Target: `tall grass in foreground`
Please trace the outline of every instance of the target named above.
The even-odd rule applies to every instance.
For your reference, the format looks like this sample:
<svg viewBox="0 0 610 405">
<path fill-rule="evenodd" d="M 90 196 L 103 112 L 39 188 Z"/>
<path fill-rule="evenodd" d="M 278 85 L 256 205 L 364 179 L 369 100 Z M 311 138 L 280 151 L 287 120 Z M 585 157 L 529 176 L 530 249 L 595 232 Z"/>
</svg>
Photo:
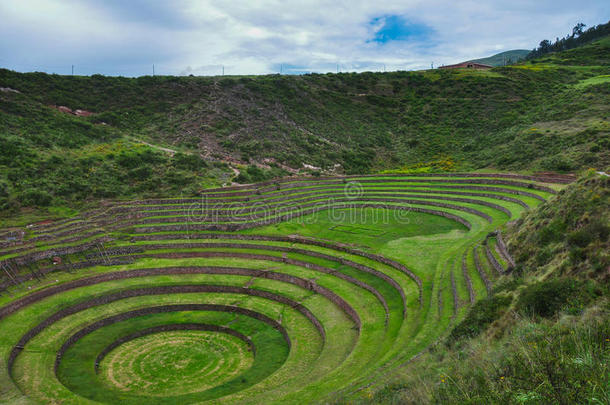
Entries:
<svg viewBox="0 0 610 405">
<path fill-rule="evenodd" d="M 610 380 L 608 364 L 610 357 L 610 322 L 608 316 L 608 302 L 603 302 L 578 316 L 564 315 L 556 320 L 542 320 L 520 318 L 515 314 L 514 325 L 498 340 L 485 336 L 458 344 L 452 348 L 440 344 L 410 364 L 395 382 L 374 393 L 370 392 L 361 403 L 445 403 L 478 404 L 512 403 L 519 404 L 610 404 Z"/>
</svg>

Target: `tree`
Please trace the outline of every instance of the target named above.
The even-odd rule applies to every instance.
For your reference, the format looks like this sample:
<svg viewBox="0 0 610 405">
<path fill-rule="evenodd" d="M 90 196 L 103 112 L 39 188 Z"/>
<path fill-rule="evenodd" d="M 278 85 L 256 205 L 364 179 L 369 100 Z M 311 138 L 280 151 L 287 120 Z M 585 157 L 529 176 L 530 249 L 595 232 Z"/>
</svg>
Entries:
<svg viewBox="0 0 610 405">
<path fill-rule="evenodd" d="M 585 31 L 586 24 L 579 23 L 572 29 L 572 34 L 560 39 L 558 37 L 554 43 L 552 43 L 548 40 L 541 41 L 538 47 L 534 49 L 527 55 L 525 59 L 528 60 L 536 58 L 548 53 L 553 52 L 571 49 L 580 46 L 584 44 L 606 36 L 610 34 L 610 22 L 591 27 Z"/>
<path fill-rule="evenodd" d="M 545 39 L 546 40 L 541 41 L 538 49 L 540 53 L 547 53 L 551 46 L 551 42 L 549 40 Z"/>
<path fill-rule="evenodd" d="M 573 28 L 572 33 L 572 37 L 577 37 L 583 34 L 583 29 L 584 27 L 585 29 L 586 25 L 582 23 L 579 23 Z"/>
</svg>

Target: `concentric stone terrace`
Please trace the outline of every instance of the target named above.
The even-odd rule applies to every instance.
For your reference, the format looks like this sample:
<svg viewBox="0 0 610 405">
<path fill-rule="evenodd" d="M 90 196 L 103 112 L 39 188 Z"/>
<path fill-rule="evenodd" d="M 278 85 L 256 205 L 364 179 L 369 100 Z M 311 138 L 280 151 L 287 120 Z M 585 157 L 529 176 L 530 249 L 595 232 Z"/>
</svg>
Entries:
<svg viewBox="0 0 610 405">
<path fill-rule="evenodd" d="M 201 197 L 134 201 L 112 201 L 99 209 L 65 220 L 24 227 L 21 240 L 5 239 L 0 246 L 2 284 L 0 300 L 0 355 L 4 361 L 0 374 L 0 402 L 86 403 L 90 402 L 135 404 L 221 402 L 269 403 L 274 402 L 302 403 L 349 398 L 393 375 L 404 363 L 444 335 L 474 301 L 487 295 L 498 275 L 511 269 L 514 264 L 500 233 L 503 224 L 557 192 L 563 179 L 499 174 L 385 175 L 338 178 L 296 179 L 206 191 Z M 20 230 L 5 230 L 2 235 L 14 234 Z"/>
</svg>

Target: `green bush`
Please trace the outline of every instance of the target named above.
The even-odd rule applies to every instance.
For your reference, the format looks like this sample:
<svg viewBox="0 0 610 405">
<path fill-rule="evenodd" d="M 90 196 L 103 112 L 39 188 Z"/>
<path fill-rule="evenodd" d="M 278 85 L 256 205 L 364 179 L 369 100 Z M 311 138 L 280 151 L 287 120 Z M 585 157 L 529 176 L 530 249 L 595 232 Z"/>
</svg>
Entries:
<svg viewBox="0 0 610 405">
<path fill-rule="evenodd" d="M 493 294 L 497 294 L 504 291 L 510 292 L 515 290 L 524 283 L 523 279 L 516 277 L 509 278 L 503 278 L 498 281 L 493 288 Z"/>
<path fill-rule="evenodd" d="M 594 239 L 594 235 L 593 235 L 585 229 L 581 229 L 570 233 L 567 240 L 569 244 L 580 248 L 585 247 Z"/>
<path fill-rule="evenodd" d="M 0 181 L 0 213 L 4 212 L 11 213 L 18 209 L 18 202 L 11 198 L 11 194 L 10 189 L 8 183 L 4 182 L 5 181 Z"/>
<path fill-rule="evenodd" d="M 5 181 L 0 181 L 0 198 L 4 198 L 5 199 L 9 197 L 10 196 L 10 192 L 8 183 L 4 182 Z"/>
<path fill-rule="evenodd" d="M 610 228 L 599 220 L 595 219 L 581 229 L 572 232 L 568 235 L 567 240 L 570 245 L 582 248 L 586 247 L 592 242 L 596 240 L 605 241 L 607 240 L 610 232 Z"/>
<path fill-rule="evenodd" d="M 553 249 L 549 246 L 542 247 L 544 248 L 538 250 L 535 256 L 535 262 L 537 266 L 542 266 L 548 263 L 553 258 L 555 253 Z"/>
<path fill-rule="evenodd" d="M 546 244 L 563 240 L 565 231 L 567 227 L 564 221 L 560 218 L 555 218 L 542 228 L 541 228 L 538 234 L 538 241 L 540 245 L 546 245 Z"/>
<path fill-rule="evenodd" d="M 347 174 L 368 173 L 370 170 L 375 155 L 373 151 L 369 150 L 364 150 L 360 152 L 350 151 L 344 152 L 342 156 L 343 160 L 343 165 L 344 169 Z"/>
<path fill-rule="evenodd" d="M 141 181 L 146 179 L 146 178 L 150 177 L 153 172 L 151 167 L 146 165 L 144 166 L 136 167 L 136 168 L 129 170 L 128 175 L 127 173 L 128 178 Z"/>
<path fill-rule="evenodd" d="M 462 339 L 477 336 L 490 324 L 501 316 L 512 302 L 511 296 L 493 295 L 475 303 L 470 310 L 462 322 L 459 323 L 451 332 L 448 339 L 448 343 L 452 344 Z"/>
<path fill-rule="evenodd" d="M 574 169 L 576 165 L 572 160 L 562 155 L 557 155 L 551 157 L 542 159 L 540 164 L 542 169 L 547 170 L 562 172 L 568 172 Z"/>
<path fill-rule="evenodd" d="M 141 152 L 125 151 L 121 152 L 117 157 L 116 155 L 116 161 L 120 166 L 131 169 L 136 168 L 145 164 L 157 165 L 158 164 L 165 163 L 167 159 L 164 155 L 151 149 L 145 149 Z"/>
<path fill-rule="evenodd" d="M 572 311 L 577 310 L 590 302 L 596 294 L 591 284 L 573 279 L 562 279 L 564 278 L 544 281 L 535 283 L 527 287 L 520 293 L 517 305 L 517 310 L 523 314 L 531 316 L 551 317 L 563 310 Z"/>
<path fill-rule="evenodd" d="M 285 173 L 281 168 L 262 169 L 253 165 L 249 165 L 246 169 L 241 171 L 239 175 L 234 179 L 236 182 L 244 184 L 249 183 L 259 182 L 267 180 L 284 175 Z"/>
<path fill-rule="evenodd" d="M 235 177 L 234 181 L 241 184 L 245 184 L 252 183 L 252 181 L 250 177 L 247 172 L 243 171 L 239 173 L 239 175 Z"/>
<path fill-rule="evenodd" d="M 23 206 L 34 207 L 45 207 L 51 205 L 52 197 L 47 191 L 31 188 L 24 191 L 19 197 L 20 202 Z"/>
<path fill-rule="evenodd" d="M 174 167 L 179 169 L 186 170 L 198 171 L 208 166 L 203 159 L 199 155 L 193 154 L 188 154 L 178 153 L 174 155 L 172 163 Z"/>
<path fill-rule="evenodd" d="M 165 180 L 171 184 L 175 186 L 186 186 L 189 182 L 193 180 L 193 176 L 190 173 L 182 171 L 171 171 L 165 174 Z"/>
</svg>

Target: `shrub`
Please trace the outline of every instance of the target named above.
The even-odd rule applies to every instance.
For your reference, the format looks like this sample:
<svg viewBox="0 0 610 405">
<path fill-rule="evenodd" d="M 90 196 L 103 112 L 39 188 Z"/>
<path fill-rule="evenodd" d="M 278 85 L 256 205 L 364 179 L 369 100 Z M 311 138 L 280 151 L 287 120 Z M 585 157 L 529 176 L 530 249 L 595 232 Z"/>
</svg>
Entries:
<svg viewBox="0 0 610 405">
<path fill-rule="evenodd" d="M 563 240 L 564 234 L 567 227 L 563 220 L 558 218 L 555 218 L 539 231 L 538 236 L 538 241 L 541 245 L 545 245 L 549 243 Z"/>
<path fill-rule="evenodd" d="M 9 184 L 3 181 L 0 181 L 0 198 L 8 198 L 10 194 L 9 189 Z"/>
<path fill-rule="evenodd" d="M 563 310 L 574 311 L 589 303 L 596 294 L 593 289 L 592 284 L 572 279 L 554 279 L 541 282 L 537 282 L 525 288 L 520 295 L 517 304 L 517 310 L 525 315 L 531 315 L 545 317 L 551 317 Z"/>
<path fill-rule="evenodd" d="M 464 338 L 477 336 L 490 324 L 501 316 L 512 301 L 511 296 L 494 295 L 475 303 L 463 321 L 458 324 L 450 333 L 448 343 L 451 344 Z"/>
<path fill-rule="evenodd" d="M 141 180 L 139 181 L 144 180 L 149 177 L 151 176 L 152 172 L 153 172 L 151 167 L 146 165 L 129 170 L 128 175 L 129 179 Z"/>
<path fill-rule="evenodd" d="M 234 181 L 238 183 L 245 184 L 253 182 L 247 173 L 248 172 L 243 171 L 236 177 L 235 177 Z"/>
<path fill-rule="evenodd" d="M 189 154 L 177 153 L 174 157 L 172 162 L 174 167 L 179 169 L 197 171 L 203 168 L 207 167 L 206 163 L 200 156 L 193 154 Z"/>
<path fill-rule="evenodd" d="M 117 163 L 121 166 L 127 168 L 135 168 L 147 163 L 153 165 L 159 164 L 165 162 L 166 158 L 160 153 L 153 151 L 150 149 L 145 149 L 141 152 L 128 152 L 122 151 L 116 158 Z"/>
<path fill-rule="evenodd" d="M 247 183 L 259 182 L 271 179 L 272 178 L 281 176 L 285 174 L 283 170 L 279 168 L 272 168 L 268 170 L 265 170 L 253 165 L 249 165 L 246 169 L 241 171 L 239 175 L 234 179 L 237 182 L 242 184 Z"/>
<path fill-rule="evenodd" d="M 505 291 L 510 292 L 516 290 L 519 286 L 523 284 L 523 280 L 514 276 L 513 278 L 504 279 L 500 279 L 500 280 L 493 288 L 493 293 L 496 294 L 500 292 Z"/>
<path fill-rule="evenodd" d="M 343 166 L 346 174 L 369 173 L 372 162 L 375 156 L 374 152 L 370 150 L 365 150 L 361 152 L 347 151 L 343 152 L 342 159 L 343 157 Z"/>
<path fill-rule="evenodd" d="M 554 256 L 554 250 L 549 246 L 547 246 L 543 248 L 538 250 L 535 256 L 535 262 L 537 266 L 542 266 L 548 263 Z"/>
<path fill-rule="evenodd" d="M 52 200 L 52 196 L 46 191 L 32 188 L 26 190 L 21 194 L 19 198 L 23 206 L 33 206 L 44 207 L 49 206 Z"/>
<path fill-rule="evenodd" d="M 0 181 L 0 212 L 12 213 L 14 211 L 18 208 L 18 204 L 11 196 L 9 185 L 6 182 Z"/>
<path fill-rule="evenodd" d="M 186 172 L 180 171 L 171 171 L 166 173 L 165 180 L 170 184 L 177 186 L 184 186 L 193 180 L 193 176 Z"/>
<path fill-rule="evenodd" d="M 610 232 L 610 228 L 604 224 L 599 220 L 595 220 L 581 229 L 570 233 L 567 239 L 570 245 L 582 248 L 587 246 L 595 240 L 603 241 L 607 240 Z"/>
<path fill-rule="evenodd" d="M 568 244 L 578 247 L 585 247 L 594 239 L 594 235 L 588 232 L 584 228 L 570 233 L 568 236 Z"/>
<path fill-rule="evenodd" d="M 567 172 L 573 170 L 576 166 L 574 162 L 568 158 L 562 155 L 556 155 L 551 157 L 542 159 L 540 164 L 542 169 L 561 172 Z"/>
</svg>

